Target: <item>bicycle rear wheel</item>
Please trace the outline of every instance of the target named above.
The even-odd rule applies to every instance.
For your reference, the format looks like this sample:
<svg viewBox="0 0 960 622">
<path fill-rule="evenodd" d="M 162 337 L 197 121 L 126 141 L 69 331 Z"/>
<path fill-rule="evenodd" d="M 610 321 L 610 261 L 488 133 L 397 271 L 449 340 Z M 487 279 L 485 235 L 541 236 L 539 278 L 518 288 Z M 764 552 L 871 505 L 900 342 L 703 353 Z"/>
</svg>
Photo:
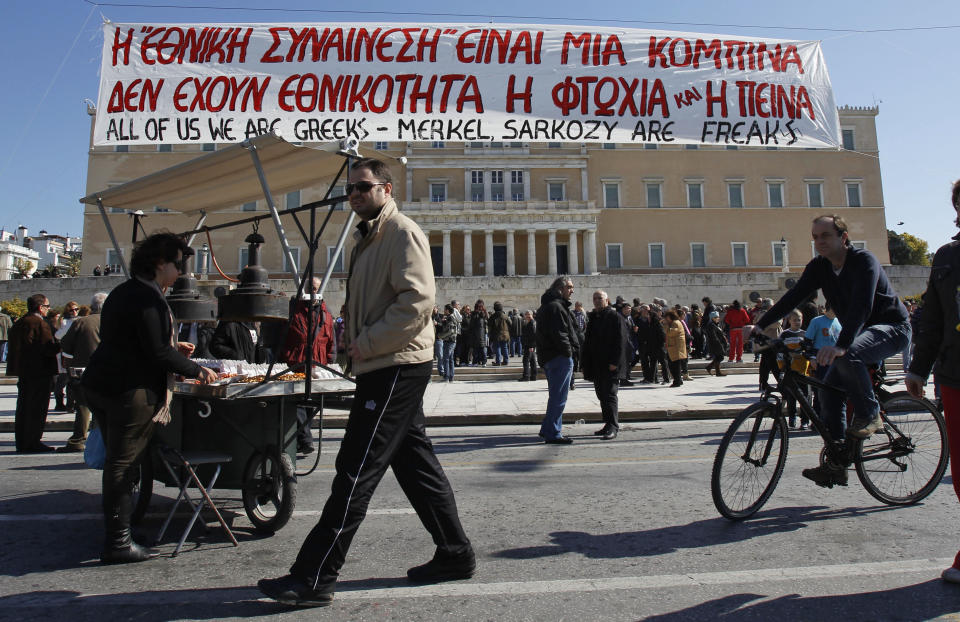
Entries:
<svg viewBox="0 0 960 622">
<path fill-rule="evenodd" d="M 882 406 L 884 428 L 856 445 L 854 461 L 858 476 L 865 489 L 878 500 L 888 505 L 910 505 L 918 502 L 930 494 L 940 482 L 948 464 L 949 455 L 945 424 L 942 414 L 927 400 L 914 398 L 903 391 L 892 395 Z"/>
<path fill-rule="evenodd" d="M 783 472 L 788 448 L 787 425 L 781 413 L 771 403 L 761 402 L 748 407 L 735 418 L 722 439 L 714 461 L 711 480 L 711 490 L 714 503 L 720 514 L 731 520 L 741 520 L 750 516 L 762 507 L 772 494 Z"/>
</svg>

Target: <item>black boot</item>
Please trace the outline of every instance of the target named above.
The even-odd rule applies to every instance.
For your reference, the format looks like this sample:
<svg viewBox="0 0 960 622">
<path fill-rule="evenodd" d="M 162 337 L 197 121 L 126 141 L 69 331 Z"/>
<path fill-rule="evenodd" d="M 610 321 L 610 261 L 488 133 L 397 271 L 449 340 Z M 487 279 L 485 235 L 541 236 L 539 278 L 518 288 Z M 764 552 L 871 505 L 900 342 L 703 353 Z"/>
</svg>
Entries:
<svg viewBox="0 0 960 622">
<path fill-rule="evenodd" d="M 104 500 L 105 510 L 105 523 L 106 533 L 104 549 L 100 557 L 101 562 L 107 564 L 135 563 L 150 559 L 153 555 L 153 551 L 136 543 L 132 537 L 130 526 L 130 518 L 132 510 L 132 501 L 129 493 L 120 495 L 120 498 L 109 504 L 105 494 Z"/>
</svg>

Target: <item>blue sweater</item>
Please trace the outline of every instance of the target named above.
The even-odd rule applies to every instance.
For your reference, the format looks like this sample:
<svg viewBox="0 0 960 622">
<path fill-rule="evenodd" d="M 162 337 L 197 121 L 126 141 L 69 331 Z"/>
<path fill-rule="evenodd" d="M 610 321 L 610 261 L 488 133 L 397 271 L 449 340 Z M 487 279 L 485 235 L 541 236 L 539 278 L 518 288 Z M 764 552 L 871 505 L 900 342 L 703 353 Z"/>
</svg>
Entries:
<svg viewBox="0 0 960 622">
<path fill-rule="evenodd" d="M 906 309 L 893 290 L 885 273 L 876 258 L 868 251 L 850 246 L 847 251 L 847 256 L 840 274 L 835 274 L 831 262 L 820 255 L 808 263 L 796 285 L 783 296 L 757 323 L 761 329 L 780 319 L 819 289 L 835 311 L 842 327 L 836 346 L 847 349 L 856 336 L 866 327 L 878 324 L 896 324 L 909 321 Z"/>
</svg>

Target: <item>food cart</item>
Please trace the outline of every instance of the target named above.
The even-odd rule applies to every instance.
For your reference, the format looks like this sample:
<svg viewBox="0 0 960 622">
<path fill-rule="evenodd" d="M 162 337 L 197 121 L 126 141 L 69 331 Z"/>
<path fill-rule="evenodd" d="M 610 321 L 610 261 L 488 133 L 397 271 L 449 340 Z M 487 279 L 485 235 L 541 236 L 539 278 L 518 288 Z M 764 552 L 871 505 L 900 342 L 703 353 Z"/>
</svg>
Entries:
<svg viewBox="0 0 960 622">
<path fill-rule="evenodd" d="M 260 221 L 270 219 L 275 227 L 300 298 L 304 283 L 313 279 L 313 260 L 322 234 L 337 204 L 346 198 L 329 194 L 354 158 L 360 157 L 355 139 L 315 147 L 290 144 L 274 134 L 265 134 L 146 176 L 85 196 L 81 202 L 97 206 L 125 274 L 129 274 L 107 214 L 109 208 L 131 211 L 159 207 L 199 217 L 193 230 L 180 234 L 191 243 L 195 235 L 226 227 L 251 225 L 249 262 L 240 275 L 240 285 L 215 301 L 202 297 L 189 274 L 180 279 L 168 299 L 176 319 L 183 321 L 220 319 L 260 321 L 283 320 L 289 318 L 290 296 L 270 288 L 265 270 L 259 265 L 259 245 L 264 241 L 257 231 Z M 302 371 L 293 374 L 284 364 L 270 364 L 264 372 L 241 383 L 230 377 L 210 386 L 181 381 L 175 385 L 169 425 L 158 429 L 156 440 L 176 449 L 217 451 L 231 455 L 218 480 L 217 488 L 240 489 L 247 516 L 259 531 L 272 532 L 282 527 L 292 515 L 296 499 L 296 407 L 318 408 L 316 418 L 322 423 L 324 395 L 352 393 L 354 382 L 334 367 L 317 365 L 311 358 L 312 348 L 307 348 L 307 361 Z M 141 519 L 151 499 L 154 479 L 175 485 L 154 451 L 142 465 L 134 521 Z M 298 189 L 332 177 L 325 199 L 282 211 L 277 211 L 272 194 Z M 204 227 L 208 213 L 265 198 L 269 213 Z M 303 274 L 297 272 L 280 215 L 291 214 L 310 251 Z M 355 215 L 349 213 L 315 299 L 321 298 Z M 309 233 L 297 217 L 298 212 L 309 214 Z M 318 229 L 316 220 L 321 208 L 327 213 Z M 134 242 L 139 221 L 134 219 Z"/>
</svg>

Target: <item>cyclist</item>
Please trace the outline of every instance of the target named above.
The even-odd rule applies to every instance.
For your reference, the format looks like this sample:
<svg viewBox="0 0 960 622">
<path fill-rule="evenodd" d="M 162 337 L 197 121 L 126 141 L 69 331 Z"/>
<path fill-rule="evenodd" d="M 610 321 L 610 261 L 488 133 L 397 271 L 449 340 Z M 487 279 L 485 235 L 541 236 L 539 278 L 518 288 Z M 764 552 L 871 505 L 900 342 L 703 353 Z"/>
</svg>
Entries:
<svg viewBox="0 0 960 622">
<path fill-rule="evenodd" d="M 960 303 L 960 240 L 959 233 L 952 242 L 940 248 L 935 254 L 918 324 L 914 353 L 906 380 L 907 390 L 915 397 L 923 396 L 923 385 L 935 363 L 935 379 L 940 391 L 947 428 L 947 435 L 950 446 L 952 479 L 956 494 L 960 497 L 960 318 L 958 314 Z M 960 553 L 958 553 L 952 566 L 942 573 L 943 580 L 954 583 L 960 583 Z M 960 227 L 960 179 L 952 187 L 952 202 L 957 215 L 956 225 Z"/>
<path fill-rule="evenodd" d="M 808 263 L 798 281 L 756 324 L 755 333 L 782 318 L 819 289 L 834 310 L 842 328 L 836 344 L 824 346 L 817 353 L 817 365 L 830 366 L 825 383 L 842 387 L 855 408 L 855 417 L 847 434 L 857 438 L 866 438 L 882 427 L 878 403 L 874 395 L 867 365 L 878 363 L 887 357 L 901 351 L 910 340 L 911 330 L 906 309 L 897 297 L 876 257 L 869 252 L 850 245 L 847 223 L 839 215 L 824 215 L 813 219 L 812 236 L 818 256 Z M 833 391 L 821 391 L 820 397 L 828 428 L 833 438 L 843 439 L 846 422 L 844 397 Z M 822 486 L 847 485 L 846 465 L 828 464 L 804 470 L 802 475 Z"/>
</svg>

